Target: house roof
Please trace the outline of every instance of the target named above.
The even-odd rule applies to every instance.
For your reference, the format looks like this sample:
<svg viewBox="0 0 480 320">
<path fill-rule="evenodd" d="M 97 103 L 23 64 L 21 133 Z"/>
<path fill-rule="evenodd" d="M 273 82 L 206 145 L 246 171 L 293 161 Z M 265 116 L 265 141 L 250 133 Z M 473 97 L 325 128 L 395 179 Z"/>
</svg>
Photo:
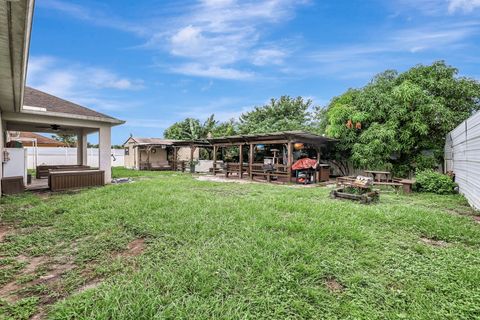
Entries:
<svg viewBox="0 0 480 320">
<path fill-rule="evenodd" d="M 131 137 L 124 143 L 125 145 L 128 141 L 132 140 L 138 145 L 170 145 L 174 144 L 175 140 L 164 139 L 160 138 L 147 138 L 135 137 Z"/>
<path fill-rule="evenodd" d="M 94 118 L 99 121 L 105 121 L 110 122 L 123 123 L 123 121 L 74 103 L 57 97 L 52 95 L 30 87 L 25 87 L 24 102 L 24 110 L 32 111 L 29 107 L 39 108 L 45 111 L 55 113 Z M 34 110 L 37 111 L 41 110 Z"/>
<path fill-rule="evenodd" d="M 31 132 L 20 132 L 19 138 L 18 140 L 22 141 L 24 146 L 28 145 L 32 145 L 31 140 L 32 139 L 36 139 L 38 147 L 39 146 L 44 146 L 61 147 L 66 146 L 65 143 L 46 137 L 42 135 Z"/>
</svg>

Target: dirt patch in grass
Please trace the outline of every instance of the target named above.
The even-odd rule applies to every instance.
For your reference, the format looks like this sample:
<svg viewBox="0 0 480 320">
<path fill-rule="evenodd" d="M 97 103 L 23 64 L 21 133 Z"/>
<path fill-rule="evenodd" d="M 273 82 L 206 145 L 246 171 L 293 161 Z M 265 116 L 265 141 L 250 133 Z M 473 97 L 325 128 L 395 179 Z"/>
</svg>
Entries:
<svg viewBox="0 0 480 320">
<path fill-rule="evenodd" d="M 48 260 L 48 258 L 43 256 L 31 257 L 29 257 L 22 255 L 19 256 L 15 259 L 20 262 L 24 262 L 26 263 L 26 267 L 22 270 L 22 274 L 24 275 L 28 275 L 34 273 L 40 266 L 45 264 Z"/>
<path fill-rule="evenodd" d="M 88 290 L 93 289 L 99 286 L 103 281 L 103 279 L 93 279 L 89 281 L 88 281 L 74 292 L 73 294 L 78 294 Z"/>
<path fill-rule="evenodd" d="M 12 230 L 12 227 L 10 226 L 4 225 L 0 225 L 0 242 L 3 242 L 5 238 L 9 235 Z"/>
<path fill-rule="evenodd" d="M 96 268 L 96 263 L 91 263 L 81 266 L 74 265 L 72 256 L 56 256 L 52 257 L 42 256 L 31 257 L 24 255 L 16 256 L 16 261 L 25 265 L 15 276 L 13 280 L 0 287 L 0 298 L 12 304 L 17 302 L 24 298 L 35 297 L 39 298 L 36 312 L 30 319 L 45 319 L 49 306 L 59 300 L 73 294 L 77 294 L 96 287 L 101 284 L 104 279 L 99 277 L 92 271 Z M 130 242 L 125 250 L 110 255 L 110 259 L 120 258 L 121 259 L 132 258 L 141 255 L 146 248 L 145 239 L 139 238 Z M 65 285 L 65 280 L 68 273 L 75 270 L 79 270 L 79 282 L 81 286 L 68 289 Z M 11 228 L 4 228 L 4 233 L 10 232 Z M 73 241 L 72 246 L 74 247 L 78 244 Z"/>
<path fill-rule="evenodd" d="M 340 293 L 344 291 L 345 289 L 345 288 L 339 281 L 334 278 L 329 278 L 325 280 L 325 285 L 328 290 L 332 293 Z"/>
<path fill-rule="evenodd" d="M 10 302 L 15 302 L 26 296 L 21 291 L 27 292 L 32 288 L 36 286 L 45 284 L 48 285 L 58 279 L 65 273 L 75 268 L 74 264 L 67 262 L 59 264 L 48 265 L 49 261 L 49 258 L 44 256 L 29 257 L 23 255 L 16 257 L 16 260 L 26 264 L 19 274 L 16 275 L 15 279 L 0 288 L 0 297 Z M 36 275 L 40 269 L 46 269 L 47 271 L 41 275 Z M 22 283 L 22 279 L 30 279 L 27 281 Z"/>
<path fill-rule="evenodd" d="M 199 181 L 208 181 L 212 182 L 229 183 L 233 183 L 248 184 L 255 183 L 255 182 L 250 180 L 246 180 L 234 178 L 227 178 L 219 176 L 199 176 L 195 178 L 195 179 Z"/>
<path fill-rule="evenodd" d="M 433 239 L 425 237 L 421 237 L 420 240 L 425 244 L 435 247 L 446 247 L 449 245 L 446 241 Z"/>
<path fill-rule="evenodd" d="M 141 238 L 132 241 L 128 244 L 127 249 L 117 254 L 116 257 L 134 257 L 138 256 L 144 252 L 146 246 L 145 243 L 145 239 Z"/>
<path fill-rule="evenodd" d="M 474 216 L 472 216 L 472 217 L 475 222 L 480 224 L 480 216 L 476 215 Z"/>
</svg>

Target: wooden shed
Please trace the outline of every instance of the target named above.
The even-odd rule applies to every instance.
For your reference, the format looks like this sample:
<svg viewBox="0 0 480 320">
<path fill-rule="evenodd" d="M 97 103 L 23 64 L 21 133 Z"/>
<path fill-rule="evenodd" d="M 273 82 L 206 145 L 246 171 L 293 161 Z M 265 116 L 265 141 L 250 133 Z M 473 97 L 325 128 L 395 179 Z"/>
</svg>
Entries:
<svg viewBox="0 0 480 320">
<path fill-rule="evenodd" d="M 124 164 L 126 168 L 141 170 L 173 170 L 176 162 L 187 162 L 192 160 L 194 161 L 199 159 L 199 153 L 197 149 L 192 153 L 189 145 L 181 146 L 177 146 L 175 140 L 171 140 L 158 138 L 150 138 L 130 137 L 123 145 L 125 149 L 125 157 Z"/>
</svg>

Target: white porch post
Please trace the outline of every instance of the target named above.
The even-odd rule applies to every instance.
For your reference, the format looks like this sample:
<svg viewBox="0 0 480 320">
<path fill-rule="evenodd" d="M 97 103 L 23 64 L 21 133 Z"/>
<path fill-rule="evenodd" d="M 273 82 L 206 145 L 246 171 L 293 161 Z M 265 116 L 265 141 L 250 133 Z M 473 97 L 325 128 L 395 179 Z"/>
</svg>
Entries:
<svg viewBox="0 0 480 320">
<path fill-rule="evenodd" d="M 80 165 L 87 165 L 87 160 L 88 156 L 87 151 L 87 135 L 84 129 L 80 129 L 77 135 L 77 164 Z"/>
<path fill-rule="evenodd" d="M 107 184 L 111 183 L 111 126 L 103 126 L 99 128 L 99 169 L 105 171 L 105 183 Z"/>
</svg>

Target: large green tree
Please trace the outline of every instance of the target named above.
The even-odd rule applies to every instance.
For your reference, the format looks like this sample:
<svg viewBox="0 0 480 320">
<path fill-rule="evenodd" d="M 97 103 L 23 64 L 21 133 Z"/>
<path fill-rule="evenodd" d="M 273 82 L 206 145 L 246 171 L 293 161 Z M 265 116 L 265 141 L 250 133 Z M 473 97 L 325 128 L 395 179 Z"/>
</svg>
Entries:
<svg viewBox="0 0 480 320">
<path fill-rule="evenodd" d="M 58 133 L 56 134 L 51 136 L 52 138 L 53 139 L 57 141 L 62 142 L 68 147 L 75 147 L 77 143 L 77 136 L 74 134 L 62 133 Z"/>
<path fill-rule="evenodd" d="M 333 99 L 326 110 L 326 134 L 340 140 L 336 150 L 353 161 L 355 165 L 364 168 L 385 168 L 392 169 L 399 174 L 406 173 L 421 163 L 433 163 L 424 159 L 430 157 L 433 162 L 440 163 L 446 134 L 467 118 L 475 111 L 480 109 L 480 83 L 475 80 L 458 76 L 458 70 L 445 64 L 442 60 L 427 66 L 419 65 L 405 72 L 387 71 L 378 75 L 367 85 L 361 89 L 349 90 L 342 95 Z"/>
<path fill-rule="evenodd" d="M 202 123 L 200 120 L 192 118 L 187 118 L 181 121 L 175 123 L 165 130 L 164 137 L 168 139 L 185 140 L 189 140 L 204 139 L 208 137 L 216 137 L 232 135 L 237 133 L 236 123 L 234 119 L 228 121 L 222 122 L 215 120 L 214 113 Z"/>
<path fill-rule="evenodd" d="M 209 132 L 211 132 L 218 122 L 214 119 L 214 115 L 212 115 L 203 123 L 197 119 L 191 118 L 187 118 L 181 121 L 175 123 L 164 131 L 164 137 L 168 139 L 185 140 L 193 140 L 206 138 Z"/>
<path fill-rule="evenodd" d="M 309 99 L 305 100 L 303 97 L 292 98 L 288 96 L 283 96 L 278 99 L 271 99 L 269 104 L 259 107 L 255 107 L 252 111 L 244 113 L 240 116 L 239 123 L 239 131 L 244 134 L 263 133 L 294 130 L 305 130 L 310 126 L 311 116 L 309 110 L 313 102 Z"/>
</svg>

